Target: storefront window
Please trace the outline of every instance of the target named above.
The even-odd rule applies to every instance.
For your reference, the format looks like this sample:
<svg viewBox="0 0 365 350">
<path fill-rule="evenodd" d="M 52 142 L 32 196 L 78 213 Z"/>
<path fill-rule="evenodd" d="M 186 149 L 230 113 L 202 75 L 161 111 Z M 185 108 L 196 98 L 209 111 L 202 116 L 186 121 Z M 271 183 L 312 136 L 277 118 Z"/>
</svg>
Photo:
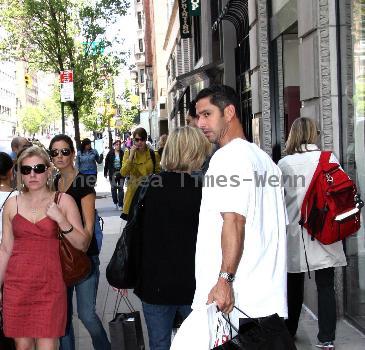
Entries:
<svg viewBox="0 0 365 350">
<path fill-rule="evenodd" d="M 353 169 L 349 169 L 356 181 L 359 193 L 364 200 L 365 196 L 365 110 L 365 1 L 361 0 L 352 0 L 352 23 L 353 45 L 353 102 L 354 124 L 354 142 L 349 144 L 347 148 L 348 157 L 355 160 Z M 362 213 L 362 226 L 359 232 L 347 240 L 346 245 L 346 252 L 348 263 L 346 270 L 346 298 L 345 309 L 346 315 L 352 319 L 355 323 L 363 329 L 365 329 L 365 232 L 364 228 L 365 222 L 365 211 L 363 208 Z"/>
</svg>

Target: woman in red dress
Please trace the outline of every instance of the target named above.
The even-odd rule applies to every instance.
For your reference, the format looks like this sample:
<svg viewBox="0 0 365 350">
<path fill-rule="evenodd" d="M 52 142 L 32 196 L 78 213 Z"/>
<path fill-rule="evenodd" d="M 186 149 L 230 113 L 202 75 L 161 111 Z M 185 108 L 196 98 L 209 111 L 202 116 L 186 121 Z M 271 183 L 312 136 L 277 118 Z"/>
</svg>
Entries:
<svg viewBox="0 0 365 350">
<path fill-rule="evenodd" d="M 0 248 L 0 287 L 4 284 L 3 289 L 3 301 L 4 332 L 7 337 L 14 338 L 17 350 L 31 350 L 36 346 L 38 350 L 56 350 L 58 338 L 63 335 L 65 331 L 67 306 L 66 301 L 66 287 L 63 280 L 59 252 L 58 230 L 62 231 L 73 246 L 82 250 L 86 250 L 90 240 L 83 229 L 79 212 L 73 198 L 64 193 L 61 197 L 58 204 L 54 203 L 55 192 L 52 191 L 51 165 L 47 153 L 38 147 L 30 147 L 21 154 L 17 162 L 19 195 L 9 199 L 3 209 L 3 236 Z"/>
</svg>

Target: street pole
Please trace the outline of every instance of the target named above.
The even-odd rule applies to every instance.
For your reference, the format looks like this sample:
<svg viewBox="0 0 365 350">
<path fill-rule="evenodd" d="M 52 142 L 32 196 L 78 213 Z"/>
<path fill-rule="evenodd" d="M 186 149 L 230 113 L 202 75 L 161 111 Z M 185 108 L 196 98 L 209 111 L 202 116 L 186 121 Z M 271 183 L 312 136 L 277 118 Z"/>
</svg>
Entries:
<svg viewBox="0 0 365 350">
<path fill-rule="evenodd" d="M 64 102 L 61 102 L 61 110 L 62 126 L 62 134 L 65 134 L 65 109 Z"/>
</svg>

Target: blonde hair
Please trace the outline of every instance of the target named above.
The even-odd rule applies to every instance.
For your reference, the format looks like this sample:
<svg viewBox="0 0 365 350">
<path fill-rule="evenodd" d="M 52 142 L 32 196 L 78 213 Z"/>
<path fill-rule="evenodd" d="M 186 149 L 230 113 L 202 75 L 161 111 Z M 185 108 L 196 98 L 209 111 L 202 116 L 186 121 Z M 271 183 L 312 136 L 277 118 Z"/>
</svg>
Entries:
<svg viewBox="0 0 365 350">
<path fill-rule="evenodd" d="M 26 159 L 31 157 L 36 156 L 42 159 L 45 165 L 49 168 L 51 167 L 51 164 L 49 156 L 43 149 L 37 146 L 33 146 L 23 150 L 19 155 L 17 161 L 17 187 L 18 191 L 26 192 L 30 191 L 29 190 L 24 184 L 22 181 L 22 175 L 20 171 L 20 167 L 22 166 L 22 162 Z M 50 191 L 54 190 L 53 189 L 53 182 L 50 178 L 47 182 L 47 186 Z"/>
<path fill-rule="evenodd" d="M 199 170 L 207 157 L 211 153 L 212 147 L 210 143 L 200 129 L 187 126 L 174 129 L 170 134 L 167 139 L 162 156 L 161 165 L 163 169 L 170 171 L 178 171 L 189 172 Z"/>
<path fill-rule="evenodd" d="M 290 131 L 286 145 L 286 153 L 289 155 L 296 153 L 302 153 L 308 150 L 307 145 L 316 143 L 318 135 L 318 131 L 316 123 L 313 119 L 305 117 L 300 117 L 294 121 L 291 127 Z M 302 145 L 305 145 L 304 149 L 303 151 Z"/>
</svg>

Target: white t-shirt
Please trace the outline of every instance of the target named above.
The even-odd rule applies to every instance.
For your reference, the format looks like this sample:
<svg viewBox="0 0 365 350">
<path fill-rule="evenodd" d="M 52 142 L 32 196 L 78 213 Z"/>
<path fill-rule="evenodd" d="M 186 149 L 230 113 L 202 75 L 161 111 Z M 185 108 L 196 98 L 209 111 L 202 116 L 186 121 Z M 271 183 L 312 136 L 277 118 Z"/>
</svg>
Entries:
<svg viewBox="0 0 365 350">
<path fill-rule="evenodd" d="M 203 189 L 199 220 L 196 253 L 196 290 L 193 303 L 193 308 L 197 308 L 206 303 L 211 289 L 217 282 L 222 260 L 221 243 L 221 234 L 223 222 L 221 213 L 230 212 L 238 213 L 246 218 L 244 248 L 242 257 L 236 273 L 236 278 L 233 284 L 235 295 L 235 305 L 252 317 L 264 317 L 277 312 L 282 318 L 287 316 L 286 281 L 286 215 L 283 189 L 280 185 L 281 172 L 268 155 L 254 144 L 248 142 L 242 139 L 237 138 L 218 150 L 212 158 L 206 175 Z M 258 178 L 266 175 L 266 184 L 261 184 Z"/>
<path fill-rule="evenodd" d="M 2 225 L 3 209 L 1 209 L 2 208 L 4 203 L 8 196 L 10 197 L 14 196 L 18 193 L 17 191 L 13 191 L 10 196 L 9 196 L 10 192 L 1 192 L 0 190 L 0 224 L 0 242 L 2 238 Z"/>
</svg>

